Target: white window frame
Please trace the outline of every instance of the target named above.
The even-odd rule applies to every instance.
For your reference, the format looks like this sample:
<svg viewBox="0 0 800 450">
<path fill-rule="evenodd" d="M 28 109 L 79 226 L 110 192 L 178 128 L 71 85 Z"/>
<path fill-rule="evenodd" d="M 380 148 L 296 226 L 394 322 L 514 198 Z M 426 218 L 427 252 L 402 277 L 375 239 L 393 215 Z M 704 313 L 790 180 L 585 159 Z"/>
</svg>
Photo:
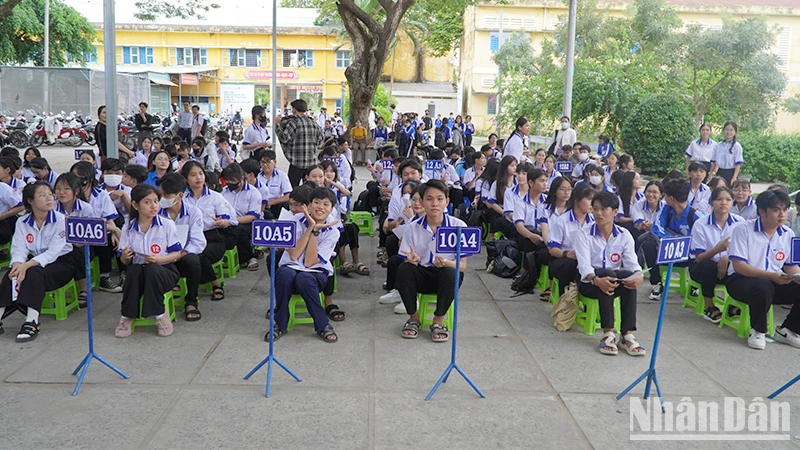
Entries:
<svg viewBox="0 0 800 450">
<path fill-rule="evenodd" d="M 336 69 L 346 69 L 351 64 L 351 60 L 352 54 L 351 50 L 339 50 L 336 52 L 335 65 Z M 345 57 L 344 55 L 348 55 Z"/>
<path fill-rule="evenodd" d="M 139 59 L 139 47 L 130 46 L 130 64 L 132 65 L 136 65 L 140 64 Z"/>
</svg>

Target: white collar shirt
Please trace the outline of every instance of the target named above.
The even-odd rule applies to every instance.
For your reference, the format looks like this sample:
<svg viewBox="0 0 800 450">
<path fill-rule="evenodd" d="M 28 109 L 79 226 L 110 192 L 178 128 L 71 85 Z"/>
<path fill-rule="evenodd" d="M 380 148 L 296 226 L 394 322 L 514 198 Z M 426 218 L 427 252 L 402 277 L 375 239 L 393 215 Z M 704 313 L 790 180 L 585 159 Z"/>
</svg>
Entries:
<svg viewBox="0 0 800 450">
<path fill-rule="evenodd" d="M 70 212 L 67 213 L 63 205 L 60 201 L 56 201 L 54 205 L 54 210 L 59 213 L 64 215 L 66 217 L 91 218 L 97 218 L 94 208 L 90 204 L 79 199 L 76 199 Z"/>
<path fill-rule="evenodd" d="M 207 245 L 207 241 L 203 232 L 203 219 L 201 211 L 197 208 L 182 201 L 181 210 L 176 217 L 174 221 L 180 242 L 183 250 L 193 254 L 201 254 Z M 172 220 L 168 210 L 161 208 L 158 214 Z"/>
<path fill-rule="evenodd" d="M 528 159 L 523 156 L 525 143 L 523 137 L 519 133 L 515 131 L 512 135 L 506 142 L 504 146 L 503 152 L 503 156 L 507 156 L 510 155 L 516 158 L 518 163 L 523 163 Z"/>
<path fill-rule="evenodd" d="M 183 249 L 178 235 L 176 225 L 171 219 L 157 215 L 153 218 L 152 223 L 147 232 L 142 232 L 140 228 L 138 218 L 133 219 L 130 224 L 125 227 L 120 238 L 118 256 L 121 256 L 122 250 L 128 247 L 134 252 L 132 264 L 146 264 L 145 255 L 163 256 Z"/>
<path fill-rule="evenodd" d="M 235 218 L 235 214 L 231 205 L 222 195 L 205 187 L 204 186 L 202 195 L 198 198 L 194 198 L 192 191 L 187 189 L 186 194 L 183 201 L 198 208 L 202 213 L 203 217 L 204 231 L 207 231 L 216 228 L 214 224 L 214 217 L 230 220 L 232 225 L 236 224 Z"/>
<path fill-rule="evenodd" d="M 89 202 L 92 206 L 96 215 L 95 217 L 104 218 L 108 220 L 114 220 L 119 216 L 116 207 L 110 197 L 110 196 L 107 190 L 96 187 L 92 189 L 90 201 Z"/>
<path fill-rule="evenodd" d="M 434 265 L 434 258 L 438 256 L 445 260 L 451 261 L 455 261 L 455 254 L 437 254 L 435 251 L 436 246 L 435 237 L 435 229 L 431 228 L 427 220 L 427 215 L 423 216 L 415 220 L 409 222 L 409 226 L 405 228 L 400 246 L 400 252 L 398 255 L 404 260 L 410 252 L 413 245 L 414 252 L 420 257 L 419 265 L 423 267 L 430 267 Z M 442 226 L 449 227 L 467 227 L 466 223 L 445 213 L 443 216 Z"/>
<path fill-rule="evenodd" d="M 516 203 L 513 212 L 513 221 L 515 224 L 521 222 L 527 227 L 540 231 L 540 223 L 547 223 L 547 213 L 545 209 L 545 204 L 546 196 L 542 193 L 535 202 L 531 198 L 529 192 Z"/>
<path fill-rule="evenodd" d="M 651 211 L 646 198 L 642 198 L 631 207 L 631 217 L 634 221 L 634 225 L 647 221 L 648 221 L 654 224 L 660 215 L 663 208 L 666 204 L 664 200 L 659 200 L 655 210 Z"/>
<path fill-rule="evenodd" d="M 630 233 L 625 229 L 616 225 L 612 225 L 612 232 L 607 241 L 599 232 L 597 224 L 594 223 L 581 229 L 573 236 L 575 240 L 574 245 L 578 262 L 578 269 L 582 282 L 588 283 L 587 275 L 595 273 L 595 269 L 627 270 L 633 272 L 642 271 L 637 259 L 634 241 Z"/>
<path fill-rule="evenodd" d="M 264 203 L 281 197 L 292 192 L 293 189 L 287 174 L 279 169 L 274 169 L 269 179 L 267 179 L 263 171 L 258 174 L 257 181 L 266 189 L 262 191 L 262 199 Z"/>
<path fill-rule="evenodd" d="M 718 167 L 722 169 L 733 169 L 737 165 L 744 164 L 742 145 L 738 142 L 731 142 L 721 141 L 714 146 L 713 155 L 711 161 L 717 164 Z"/>
<path fill-rule="evenodd" d="M 264 142 L 270 142 L 270 138 L 268 130 L 264 127 L 260 126 L 255 123 L 245 129 L 243 137 L 242 145 L 246 145 Z"/>
<path fill-rule="evenodd" d="M 279 263 L 280 266 L 286 266 L 299 271 L 312 272 L 317 272 L 324 271 L 330 277 L 333 273 L 333 269 L 331 260 L 335 247 L 338 242 L 340 234 L 339 230 L 335 227 L 329 227 L 322 230 L 317 238 L 317 257 L 319 261 L 310 267 L 306 267 L 305 263 L 306 251 L 303 251 L 297 259 L 293 260 L 290 255 L 289 251 L 285 251 Z M 293 216 L 293 219 L 296 223 L 296 234 L 298 242 L 305 233 L 309 224 L 302 212 Z"/>
<path fill-rule="evenodd" d="M 179 128 L 191 128 L 193 124 L 194 114 L 190 111 L 180 111 L 178 115 L 178 124 Z"/>
<path fill-rule="evenodd" d="M 704 214 L 709 214 L 712 210 L 710 202 L 711 194 L 711 190 L 705 183 L 701 183 L 700 187 L 696 190 L 693 189 L 690 182 L 689 187 L 688 206 L 695 209 L 695 210 Z"/>
<path fill-rule="evenodd" d="M 322 160 L 328 160 L 332 161 L 337 165 L 339 178 L 339 182 L 343 184 L 346 188 L 351 189 L 352 187 L 352 182 L 350 179 L 352 173 L 352 169 L 349 162 L 344 154 L 332 157 L 326 157 Z"/>
<path fill-rule="evenodd" d="M 740 216 L 745 220 L 752 220 L 758 218 L 758 213 L 757 206 L 754 200 L 751 195 L 747 200 L 744 207 L 740 208 L 737 202 L 734 201 L 731 210 L 731 212 L 736 214 Z"/>
<path fill-rule="evenodd" d="M 23 206 L 22 199 L 20 195 L 9 185 L 4 183 L 0 183 L 0 209 L 3 212 L 9 211 L 8 210 L 19 206 Z"/>
<path fill-rule="evenodd" d="M 454 166 L 447 163 L 442 163 L 442 170 L 426 169 L 423 170 L 423 175 L 429 179 L 440 180 L 444 180 L 444 173 L 448 174 L 447 182 L 446 183 L 448 187 L 460 187 L 461 183 Z"/>
<path fill-rule="evenodd" d="M 551 185 L 554 180 L 560 177 L 562 177 L 562 174 L 554 168 L 551 173 L 548 176 L 545 170 L 545 174 L 549 177 L 547 179 L 547 188 L 549 189 Z"/>
<path fill-rule="evenodd" d="M 712 160 L 714 149 L 717 143 L 713 140 L 709 138 L 706 144 L 702 144 L 700 139 L 691 142 L 686 150 L 685 155 L 691 159 L 691 161 L 702 162 L 709 162 Z"/>
<path fill-rule="evenodd" d="M 60 257 L 72 252 L 72 245 L 66 241 L 66 235 L 65 216 L 55 211 L 50 211 L 41 227 L 37 229 L 33 213 L 29 213 L 23 216 L 17 221 L 11 245 L 11 266 L 15 263 L 24 263 L 28 261 L 28 256 L 33 254 L 33 258 L 40 266 L 45 267 L 55 261 Z"/>
<path fill-rule="evenodd" d="M 569 212 L 560 216 L 549 222 L 549 226 L 550 232 L 547 247 L 558 248 L 564 251 L 569 251 L 574 250 L 573 238 L 578 231 L 587 226 L 595 222 L 591 213 L 587 214 L 583 224 L 578 220 L 572 209 Z"/>
<path fill-rule="evenodd" d="M 769 272 L 779 273 L 785 265 L 794 265 L 790 263 L 791 243 L 794 234 L 792 230 L 784 226 L 777 228 L 771 239 L 764 230 L 760 218 L 746 221 L 733 228 L 728 250 L 729 258 L 743 261 L 755 268 Z M 728 270 L 729 275 L 735 273 L 734 265 L 730 264 Z"/>
<path fill-rule="evenodd" d="M 635 194 L 634 200 L 629 206 L 629 215 L 627 216 L 632 218 L 633 210 L 634 205 L 646 197 L 643 193 L 637 191 Z M 625 217 L 623 204 L 622 199 L 619 195 L 617 195 L 619 206 L 618 210 L 617 217 Z"/>
<path fill-rule="evenodd" d="M 729 214 L 724 228 L 720 228 L 715 219 L 714 214 L 710 214 L 696 222 L 692 228 L 691 235 L 690 257 L 693 259 L 698 255 L 711 249 L 724 239 L 731 235 L 735 225 L 745 222 L 743 219 L 735 214 Z M 728 255 L 727 251 L 723 251 L 713 256 L 712 261 L 717 262 L 722 257 Z"/>
<path fill-rule="evenodd" d="M 121 197 L 117 199 L 111 199 L 118 213 L 122 215 L 127 223 L 129 219 L 129 214 Z M 130 200 L 131 188 L 121 183 L 116 187 L 109 190 L 105 184 L 101 184 L 98 189 L 104 190 L 108 192 L 110 197 L 111 192 L 120 190 L 124 191 Z"/>
<path fill-rule="evenodd" d="M 26 183 L 21 179 L 12 176 L 8 184 L 20 198 L 21 200 L 23 190 L 26 185 Z"/>
<path fill-rule="evenodd" d="M 259 191 L 246 182 L 242 182 L 240 192 L 232 192 L 229 187 L 225 187 L 222 192 L 223 198 L 231 205 L 232 205 L 237 217 L 251 215 L 258 219 L 262 217 L 261 213 L 262 205 L 262 197 Z"/>
</svg>

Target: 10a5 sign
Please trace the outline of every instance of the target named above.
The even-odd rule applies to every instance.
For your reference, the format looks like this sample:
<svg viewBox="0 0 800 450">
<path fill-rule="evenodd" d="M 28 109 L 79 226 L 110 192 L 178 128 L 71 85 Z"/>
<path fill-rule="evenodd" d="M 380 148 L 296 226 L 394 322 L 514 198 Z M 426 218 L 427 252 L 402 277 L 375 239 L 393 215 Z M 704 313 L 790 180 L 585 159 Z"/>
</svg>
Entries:
<svg viewBox="0 0 800 450">
<path fill-rule="evenodd" d="M 103 246 L 107 244 L 106 229 L 106 220 L 97 218 L 90 218 L 68 217 L 66 220 L 66 238 L 67 242 L 72 244 L 95 245 Z"/>
<path fill-rule="evenodd" d="M 296 222 L 292 221 L 277 221 L 257 220 L 253 221 L 252 232 L 252 239 L 251 241 L 254 246 L 259 246 L 275 248 L 295 248 L 297 239 L 296 232 Z"/>
<path fill-rule="evenodd" d="M 457 253 L 458 239 L 458 231 L 461 230 L 460 251 L 462 256 L 477 254 L 481 253 L 482 231 L 480 227 L 439 227 L 436 232 L 436 253 L 447 254 L 453 254 Z"/>
</svg>

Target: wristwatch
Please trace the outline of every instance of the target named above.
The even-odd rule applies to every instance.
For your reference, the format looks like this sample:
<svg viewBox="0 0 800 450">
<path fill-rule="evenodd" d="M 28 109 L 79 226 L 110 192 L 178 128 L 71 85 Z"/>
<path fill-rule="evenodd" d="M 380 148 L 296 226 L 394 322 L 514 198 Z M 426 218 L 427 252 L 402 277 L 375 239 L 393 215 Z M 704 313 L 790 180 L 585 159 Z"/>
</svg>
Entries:
<svg viewBox="0 0 800 450">
<path fill-rule="evenodd" d="M 320 235 L 320 231 L 318 230 L 313 230 L 311 235 L 318 236 Z"/>
</svg>

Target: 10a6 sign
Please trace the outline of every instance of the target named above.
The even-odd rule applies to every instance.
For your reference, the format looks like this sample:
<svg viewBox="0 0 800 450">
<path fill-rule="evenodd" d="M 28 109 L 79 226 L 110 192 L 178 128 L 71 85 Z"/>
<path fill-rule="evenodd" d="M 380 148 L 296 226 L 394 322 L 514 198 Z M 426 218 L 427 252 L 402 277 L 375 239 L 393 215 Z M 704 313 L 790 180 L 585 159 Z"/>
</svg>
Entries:
<svg viewBox="0 0 800 450">
<path fill-rule="evenodd" d="M 460 251 L 462 256 L 477 254 L 481 253 L 482 231 L 480 227 L 439 227 L 436 232 L 435 241 L 436 239 L 436 253 L 447 254 L 456 254 L 458 245 L 458 230 L 461 229 Z"/>
<path fill-rule="evenodd" d="M 691 236 L 684 236 L 680 237 L 661 238 L 657 260 L 657 264 L 666 264 L 683 262 L 688 260 L 690 250 Z"/>
<path fill-rule="evenodd" d="M 106 231 L 106 220 L 97 218 L 88 218 L 68 217 L 66 220 L 66 238 L 67 242 L 72 244 L 95 245 L 103 246 L 107 244 Z"/>
<path fill-rule="evenodd" d="M 275 248 L 295 248 L 297 239 L 296 232 L 296 222 L 292 221 L 277 221 L 257 220 L 253 221 L 251 242 L 255 246 L 259 246 Z"/>
</svg>

